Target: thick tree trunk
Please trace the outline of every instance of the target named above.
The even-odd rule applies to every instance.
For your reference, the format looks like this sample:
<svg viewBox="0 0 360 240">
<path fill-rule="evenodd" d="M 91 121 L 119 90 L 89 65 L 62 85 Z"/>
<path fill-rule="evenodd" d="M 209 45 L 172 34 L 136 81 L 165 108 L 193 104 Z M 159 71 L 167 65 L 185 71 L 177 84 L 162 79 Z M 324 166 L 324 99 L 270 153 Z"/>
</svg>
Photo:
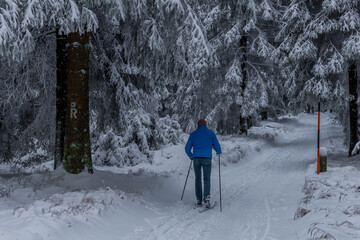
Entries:
<svg viewBox="0 0 360 240">
<path fill-rule="evenodd" d="M 247 57 L 247 37 L 245 32 L 242 32 L 242 36 L 240 40 L 241 57 L 240 59 L 242 79 L 241 88 L 241 96 L 244 97 L 244 92 L 246 88 L 247 78 L 247 71 L 246 67 Z M 241 116 L 241 112 L 240 115 L 240 133 L 247 133 L 247 128 L 246 126 L 247 120 L 245 117 Z M 244 27 L 246 24 L 246 22 L 244 22 Z"/>
<path fill-rule="evenodd" d="M 56 129 L 55 144 L 54 169 L 61 165 L 63 160 L 64 154 L 65 128 L 66 110 L 66 91 L 67 83 L 68 51 L 67 52 L 68 37 L 65 35 L 59 34 L 57 29 L 56 36 L 56 76 L 57 80 L 56 93 Z"/>
<path fill-rule="evenodd" d="M 68 58 L 68 69 L 67 74 L 68 78 L 67 85 L 67 96 L 66 119 L 66 129 L 65 144 L 64 161 L 63 165 L 66 170 L 71 173 L 79 173 L 83 171 L 86 166 L 89 173 L 93 173 L 91 154 L 89 123 L 89 52 L 89 34 L 84 32 L 81 36 L 79 32 L 69 33 Z"/>
<path fill-rule="evenodd" d="M 355 146 L 358 141 L 358 107 L 357 100 L 358 102 L 357 83 L 357 66 L 356 62 L 352 60 L 352 61 L 349 62 L 348 74 L 349 88 L 349 93 L 352 97 L 352 98 L 349 102 L 349 115 L 350 113 L 349 120 L 350 130 L 349 149 L 349 157 L 351 154 L 351 152 Z"/>
</svg>

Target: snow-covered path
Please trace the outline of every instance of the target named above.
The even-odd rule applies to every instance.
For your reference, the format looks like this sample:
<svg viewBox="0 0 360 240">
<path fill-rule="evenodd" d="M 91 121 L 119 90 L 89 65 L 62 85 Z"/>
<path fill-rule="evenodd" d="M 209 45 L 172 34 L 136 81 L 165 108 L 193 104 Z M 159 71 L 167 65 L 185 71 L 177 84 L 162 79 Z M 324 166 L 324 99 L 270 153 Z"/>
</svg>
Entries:
<svg viewBox="0 0 360 240">
<path fill-rule="evenodd" d="M 143 164 L 127 169 L 111 169 L 113 173 L 97 170 L 93 176 L 86 174 L 80 176 L 51 174 L 47 175 L 37 175 L 11 180 L 6 186 L 13 189 L 8 199 L 0 198 L 0 239 L 74 239 L 155 239 L 177 239 L 181 240 L 190 239 L 236 239 L 245 240 L 300 239 L 297 234 L 310 226 L 301 226 L 300 221 L 294 221 L 294 215 L 297 209 L 308 165 L 316 161 L 317 115 L 302 114 L 298 117 L 284 118 L 279 123 L 265 122 L 263 127 L 254 128 L 255 134 L 273 129 L 277 136 L 274 141 L 265 141 L 261 138 L 253 137 L 223 137 L 220 142 L 223 150 L 221 170 L 222 182 L 223 212 L 219 212 L 218 161 L 214 161 L 212 171 L 212 200 L 218 203 L 214 209 L 201 213 L 194 206 L 194 175 L 191 171 L 183 202 L 179 200 L 189 164 L 183 145 L 171 146 L 155 153 L 153 165 Z M 321 145 L 330 148 L 336 147 L 343 139 L 342 129 L 331 121 L 327 115 L 322 121 Z M 244 158 L 242 152 L 248 153 Z M 127 174 L 129 170 L 135 174 Z"/>
<path fill-rule="evenodd" d="M 226 205 L 228 211 L 233 213 L 231 217 L 224 215 L 224 226 L 227 226 L 229 231 L 225 231 L 226 235 L 225 239 L 296 239 L 296 227 L 292 225 L 293 215 L 297 208 L 297 201 L 299 198 L 299 190 L 304 180 L 304 172 L 309 164 L 313 162 L 316 155 L 316 128 L 310 123 L 314 122 L 312 118 L 303 119 L 299 124 L 295 119 L 288 129 L 288 133 L 291 138 L 282 140 L 277 142 L 252 159 L 246 164 L 223 173 L 231 183 L 223 194 L 229 196 L 230 203 Z"/>
<path fill-rule="evenodd" d="M 166 208 L 166 216 L 159 218 L 150 231 L 145 234 L 134 234 L 128 239 L 257 239 L 261 240 L 272 239 L 298 239 L 297 230 L 305 226 L 298 226 L 294 218 L 301 192 L 301 188 L 304 182 L 304 174 L 309 164 L 316 162 L 317 130 L 317 116 L 304 114 L 300 119 L 284 119 L 282 123 L 286 125 L 286 133 L 273 142 L 266 144 L 259 152 L 255 152 L 244 161 L 236 164 L 229 164 L 222 168 L 222 182 L 223 212 L 219 213 L 219 208 L 199 214 L 197 210 L 192 208 L 193 196 L 188 196 L 183 205 L 179 204 L 175 207 Z M 322 121 L 321 146 L 327 146 L 332 139 L 342 137 L 341 128 L 333 124 L 328 118 Z M 212 188 L 215 193 L 212 198 L 218 200 L 218 165 L 214 163 L 212 178 Z M 224 142 L 224 154 L 231 149 L 230 142 Z M 189 185 L 188 195 L 193 195 L 193 188 Z M 194 183 L 192 178 L 189 183 Z"/>
</svg>

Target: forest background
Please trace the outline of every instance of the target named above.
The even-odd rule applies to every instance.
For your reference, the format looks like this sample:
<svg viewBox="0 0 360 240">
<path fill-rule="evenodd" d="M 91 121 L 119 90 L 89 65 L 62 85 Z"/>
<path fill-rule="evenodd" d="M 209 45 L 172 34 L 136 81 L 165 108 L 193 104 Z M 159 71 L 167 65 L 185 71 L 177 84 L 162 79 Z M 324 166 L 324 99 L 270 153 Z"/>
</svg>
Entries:
<svg viewBox="0 0 360 240">
<path fill-rule="evenodd" d="M 317 101 L 321 102 L 322 109 L 336 112 L 346 134 L 346 143 L 350 152 L 358 141 L 358 80 L 357 75 L 360 53 L 360 3 L 356 0 L 210 0 L 206 1 L 184 0 L 0 0 L 0 161 L 11 164 L 14 170 L 27 166 L 55 160 L 55 167 L 61 164 L 70 172 L 80 172 L 86 167 L 91 173 L 93 164 L 101 166 L 123 166 L 152 161 L 151 151 L 169 144 L 184 141 L 184 134 L 194 130 L 198 119 L 205 118 L 210 128 L 223 135 L 244 134 L 261 119 L 271 118 L 276 119 L 278 114 L 295 113 L 317 107 Z"/>
</svg>

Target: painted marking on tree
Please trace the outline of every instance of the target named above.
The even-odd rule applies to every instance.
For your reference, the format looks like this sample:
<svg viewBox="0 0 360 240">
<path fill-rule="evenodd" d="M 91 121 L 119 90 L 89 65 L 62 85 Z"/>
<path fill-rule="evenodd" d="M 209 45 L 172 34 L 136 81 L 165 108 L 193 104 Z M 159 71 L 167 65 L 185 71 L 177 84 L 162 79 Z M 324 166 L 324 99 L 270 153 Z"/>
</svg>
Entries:
<svg viewBox="0 0 360 240">
<path fill-rule="evenodd" d="M 76 117 L 77 111 L 76 106 L 76 102 L 71 102 L 70 114 L 70 118 L 74 118 L 77 119 L 77 115 Z"/>
</svg>

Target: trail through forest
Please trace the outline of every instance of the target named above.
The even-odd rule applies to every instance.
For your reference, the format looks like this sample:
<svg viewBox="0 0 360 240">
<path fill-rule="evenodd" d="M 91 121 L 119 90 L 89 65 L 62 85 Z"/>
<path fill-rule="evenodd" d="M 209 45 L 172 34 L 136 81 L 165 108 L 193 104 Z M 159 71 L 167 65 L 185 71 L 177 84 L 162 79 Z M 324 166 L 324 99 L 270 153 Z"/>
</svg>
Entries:
<svg viewBox="0 0 360 240">
<path fill-rule="evenodd" d="M 133 238 L 146 239 L 282 239 L 298 239 L 297 231 L 306 226 L 298 226 L 294 218 L 301 192 L 301 188 L 304 182 L 304 174 L 309 164 L 314 163 L 316 159 L 317 123 L 316 115 L 304 115 L 297 119 L 284 119 L 280 122 L 285 125 L 285 133 L 275 141 L 267 144 L 257 153 L 247 157 L 246 161 L 235 164 L 230 164 L 222 168 L 223 200 L 223 212 L 219 212 L 219 208 L 200 214 L 192 208 L 193 196 L 193 179 L 189 180 L 190 186 L 187 190 L 187 196 L 183 204 L 178 204 L 173 207 L 166 208 L 166 216 L 159 218 L 157 223 L 152 222 L 154 227 L 148 232 L 133 236 Z M 331 145 L 329 141 L 341 137 L 341 129 L 326 117 L 323 121 L 321 140 L 322 146 Z M 213 200 L 218 200 L 218 165 L 214 162 L 212 178 Z"/>
<path fill-rule="evenodd" d="M 212 187 L 212 201 L 217 201 L 217 205 L 214 209 L 201 213 L 195 208 L 194 173 L 191 171 L 183 201 L 179 201 L 189 164 L 182 144 L 171 146 L 155 152 L 153 165 L 144 163 L 137 166 L 120 169 L 116 168 L 98 168 L 92 176 L 87 173 L 72 175 L 60 170 L 45 173 L 21 175 L 1 173 L 2 179 L 0 205 L 0 239 L 155 239 L 238 239 L 257 240 L 280 239 L 298 239 L 298 232 L 308 228 L 303 222 L 294 220 L 294 215 L 297 210 L 307 167 L 316 161 L 317 115 L 301 113 L 299 117 L 282 118 L 277 122 L 266 121 L 259 127 L 255 127 L 248 136 L 219 137 L 223 152 L 221 164 L 223 212 L 219 210 L 218 162 L 214 156 L 211 181 Z M 333 149 L 343 141 L 342 128 L 331 119 L 329 114 L 322 118 L 321 145 Z"/>
</svg>

